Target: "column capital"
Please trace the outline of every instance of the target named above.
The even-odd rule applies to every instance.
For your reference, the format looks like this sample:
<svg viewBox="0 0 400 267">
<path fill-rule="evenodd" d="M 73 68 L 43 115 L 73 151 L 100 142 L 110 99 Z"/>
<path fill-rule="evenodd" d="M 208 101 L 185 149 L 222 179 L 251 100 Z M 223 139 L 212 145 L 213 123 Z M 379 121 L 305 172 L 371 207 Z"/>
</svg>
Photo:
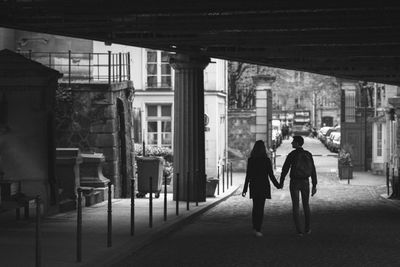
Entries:
<svg viewBox="0 0 400 267">
<path fill-rule="evenodd" d="M 268 74 L 257 74 L 252 77 L 253 81 L 256 85 L 257 87 L 260 86 L 260 87 L 267 86 L 271 86 L 271 85 L 274 81 L 275 83 L 276 77 Z"/>
<path fill-rule="evenodd" d="M 174 54 L 176 55 L 171 55 L 169 61 L 170 65 L 176 70 L 185 69 L 204 69 L 210 62 L 210 58 L 206 56 L 201 55 L 189 54 L 191 55 L 183 54 Z"/>
</svg>

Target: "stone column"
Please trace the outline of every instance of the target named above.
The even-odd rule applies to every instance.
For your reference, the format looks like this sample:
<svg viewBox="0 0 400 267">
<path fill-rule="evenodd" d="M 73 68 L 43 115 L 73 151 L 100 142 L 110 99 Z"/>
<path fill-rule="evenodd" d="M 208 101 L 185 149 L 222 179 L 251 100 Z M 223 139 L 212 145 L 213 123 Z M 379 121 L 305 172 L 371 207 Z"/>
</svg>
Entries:
<svg viewBox="0 0 400 267">
<path fill-rule="evenodd" d="M 86 187 L 103 188 L 107 187 L 110 180 L 104 177 L 102 170 L 102 165 L 105 161 L 105 156 L 101 153 L 81 153 L 82 161 L 80 168 L 80 187 Z"/>
<path fill-rule="evenodd" d="M 395 171 L 397 168 L 397 176 L 394 177 L 392 187 L 393 185 L 393 193 L 390 198 L 394 198 L 399 199 L 400 197 L 400 173 L 398 172 L 400 164 L 400 157 L 399 159 L 400 151 L 400 97 L 399 95 L 395 97 L 393 97 L 388 99 L 389 104 L 392 105 L 395 111 L 395 116 L 394 117 L 397 122 L 396 137 L 396 150 L 393 156 L 393 164 L 390 168 L 395 168 Z"/>
<path fill-rule="evenodd" d="M 189 200 L 192 201 L 198 197 L 198 201 L 205 201 L 206 194 L 205 187 L 205 160 L 204 105 L 204 77 L 203 73 L 204 69 L 210 62 L 210 58 L 199 55 L 189 55 L 177 54 L 170 57 L 170 63 L 175 71 L 174 100 L 174 142 L 173 146 L 174 156 L 174 199 L 176 199 L 176 174 L 179 173 L 179 200 L 187 200 L 188 190 L 189 187 Z M 191 174 L 187 176 L 188 171 Z"/>
<path fill-rule="evenodd" d="M 77 189 L 80 185 L 80 170 L 79 166 L 82 162 L 82 157 L 81 159 L 79 148 L 56 148 L 56 175 L 58 183 L 59 193 L 58 200 L 59 198 L 59 208 L 60 212 L 64 212 L 70 210 L 76 209 L 76 195 Z"/>
<path fill-rule="evenodd" d="M 256 75 L 253 77 L 253 81 L 257 87 L 255 88 L 256 94 L 256 106 L 256 140 L 264 140 L 267 150 L 272 148 L 272 95 L 271 84 L 275 81 L 276 77 L 269 75 Z"/>
</svg>

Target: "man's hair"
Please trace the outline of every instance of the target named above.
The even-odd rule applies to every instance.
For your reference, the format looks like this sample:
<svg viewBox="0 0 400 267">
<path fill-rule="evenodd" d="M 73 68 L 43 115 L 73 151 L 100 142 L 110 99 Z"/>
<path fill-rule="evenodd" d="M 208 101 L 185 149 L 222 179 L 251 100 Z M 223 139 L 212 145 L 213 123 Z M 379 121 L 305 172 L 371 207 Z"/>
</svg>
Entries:
<svg viewBox="0 0 400 267">
<path fill-rule="evenodd" d="M 297 142 L 299 145 L 300 146 L 302 146 L 304 144 L 304 140 L 302 136 L 293 136 L 293 141 Z"/>
</svg>

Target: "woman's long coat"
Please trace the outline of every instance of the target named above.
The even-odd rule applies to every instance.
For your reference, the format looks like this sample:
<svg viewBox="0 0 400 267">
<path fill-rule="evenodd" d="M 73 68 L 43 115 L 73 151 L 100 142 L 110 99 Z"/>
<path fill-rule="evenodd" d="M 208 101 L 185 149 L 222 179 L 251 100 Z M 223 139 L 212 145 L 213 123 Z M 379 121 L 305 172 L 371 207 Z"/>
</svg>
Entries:
<svg viewBox="0 0 400 267">
<path fill-rule="evenodd" d="M 259 198 L 263 197 L 269 199 L 271 198 L 271 191 L 269 179 L 270 179 L 276 187 L 280 186 L 273 173 L 271 160 L 266 156 L 263 157 L 250 157 L 247 164 L 246 177 L 244 187 L 244 192 L 247 192 L 248 185 L 250 188 L 250 198 Z"/>
</svg>

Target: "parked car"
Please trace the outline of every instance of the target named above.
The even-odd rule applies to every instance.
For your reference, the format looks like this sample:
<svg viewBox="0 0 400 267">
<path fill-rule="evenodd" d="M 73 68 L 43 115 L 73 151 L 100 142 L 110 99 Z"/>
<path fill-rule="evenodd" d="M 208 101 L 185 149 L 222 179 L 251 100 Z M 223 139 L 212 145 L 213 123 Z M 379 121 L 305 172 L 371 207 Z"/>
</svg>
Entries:
<svg viewBox="0 0 400 267">
<path fill-rule="evenodd" d="M 335 152 L 339 152 L 340 148 L 341 133 L 339 132 L 335 132 L 335 135 L 332 142 L 332 151 Z"/>
<path fill-rule="evenodd" d="M 331 151 L 333 152 L 334 150 L 334 140 L 338 137 L 336 136 L 340 136 L 340 132 L 333 131 L 332 133 L 331 131 L 331 133 L 327 139 L 326 143 L 326 147 Z"/>
<path fill-rule="evenodd" d="M 323 130 L 320 140 L 326 147 L 327 138 L 331 135 L 330 134 L 334 129 L 333 127 L 329 127 L 329 128 L 324 131 Z"/>
<path fill-rule="evenodd" d="M 322 141 L 323 136 L 324 136 L 329 129 L 333 127 L 331 127 L 326 126 L 321 128 L 320 128 L 318 132 L 318 139 Z"/>
</svg>

